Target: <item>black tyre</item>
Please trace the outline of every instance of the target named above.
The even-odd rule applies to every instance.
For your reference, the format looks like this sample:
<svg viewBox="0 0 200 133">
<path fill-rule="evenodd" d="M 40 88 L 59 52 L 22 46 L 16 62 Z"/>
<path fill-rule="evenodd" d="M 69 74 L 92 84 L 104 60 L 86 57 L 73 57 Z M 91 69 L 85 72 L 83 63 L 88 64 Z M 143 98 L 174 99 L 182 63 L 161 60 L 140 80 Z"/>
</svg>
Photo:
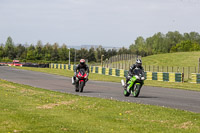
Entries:
<svg viewBox="0 0 200 133">
<path fill-rule="evenodd" d="M 123 91 L 124 95 L 125 96 L 127 97 L 131 94 L 126 90 L 128 89 L 124 89 L 124 93 Z"/>
<path fill-rule="evenodd" d="M 80 92 L 83 92 L 83 87 L 84 89 L 85 82 L 80 82 Z"/>
<path fill-rule="evenodd" d="M 76 82 L 75 87 L 75 92 L 79 92 L 79 82 Z"/>
<path fill-rule="evenodd" d="M 141 86 L 140 84 L 135 84 L 134 91 L 133 90 L 133 95 L 134 97 L 138 97 L 140 92 Z"/>
</svg>

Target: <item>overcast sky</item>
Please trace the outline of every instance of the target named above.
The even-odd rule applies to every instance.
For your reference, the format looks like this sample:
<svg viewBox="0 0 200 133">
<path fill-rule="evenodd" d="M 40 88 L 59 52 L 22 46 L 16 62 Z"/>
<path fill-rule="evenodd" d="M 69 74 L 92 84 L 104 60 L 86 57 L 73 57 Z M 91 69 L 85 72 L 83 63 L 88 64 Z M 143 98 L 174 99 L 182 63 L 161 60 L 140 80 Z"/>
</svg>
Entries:
<svg viewBox="0 0 200 133">
<path fill-rule="evenodd" d="M 138 36 L 149 37 L 158 32 L 161 32 L 165 34 L 169 31 L 178 31 L 181 33 L 195 31 L 200 33 L 200 0 L 0 0 L 0 43 L 5 43 L 8 36 L 11 36 L 15 44 L 20 43 L 36 44 L 38 40 L 41 40 L 43 44 L 57 42 L 61 45 L 64 43 L 68 45 L 91 45 L 114 46 L 120 47 L 125 46 L 127 47 L 134 42 Z"/>
</svg>

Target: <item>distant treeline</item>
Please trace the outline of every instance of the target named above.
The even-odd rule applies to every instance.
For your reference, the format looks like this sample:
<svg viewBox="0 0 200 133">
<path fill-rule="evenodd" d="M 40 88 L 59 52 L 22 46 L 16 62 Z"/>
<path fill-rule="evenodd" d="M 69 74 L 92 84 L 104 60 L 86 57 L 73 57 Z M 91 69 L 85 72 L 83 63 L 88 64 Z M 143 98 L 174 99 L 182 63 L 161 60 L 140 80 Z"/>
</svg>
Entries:
<svg viewBox="0 0 200 133">
<path fill-rule="evenodd" d="M 102 57 L 103 57 L 104 60 L 109 58 L 115 55 L 124 53 L 128 53 L 128 49 L 122 48 L 120 50 L 112 49 L 106 51 L 102 46 L 97 47 L 99 48 L 94 49 L 93 47 L 88 50 L 83 48 L 79 50 L 77 50 L 73 48 L 68 49 L 66 44 L 62 44 L 61 46 L 57 43 L 52 44 L 48 43 L 44 45 L 43 45 L 41 41 L 39 40 L 36 45 L 30 44 L 32 45 L 24 44 L 26 45 L 20 44 L 15 45 L 11 37 L 8 37 L 6 43 L 0 45 L 0 61 L 4 61 L 6 62 L 11 61 L 14 59 L 18 59 L 22 62 L 29 62 L 46 63 L 51 62 L 68 63 L 69 59 L 69 49 L 70 51 L 70 61 L 73 62 L 78 62 L 81 58 L 86 59 L 90 62 L 100 62 Z"/>
<path fill-rule="evenodd" d="M 125 48 L 123 47 L 118 50 L 114 49 L 106 50 L 100 45 L 96 50 L 93 47 L 88 50 L 83 48 L 79 50 L 73 49 L 75 48 L 70 48 L 70 59 L 72 62 L 77 61 L 82 58 L 86 59 L 90 62 L 100 62 L 103 56 L 103 60 L 108 59 L 113 56 L 123 54 L 134 54 L 138 55 L 145 56 L 162 53 L 178 52 L 189 51 L 200 51 L 200 36 L 198 32 L 193 32 L 181 34 L 177 31 L 174 32 L 169 32 L 166 34 L 161 33 L 157 33 L 152 36 L 145 39 L 141 36 L 136 39 L 134 43 L 129 46 L 129 48 Z M 18 59 L 24 62 L 30 61 L 35 62 L 61 62 L 66 63 L 69 59 L 69 50 L 66 44 L 62 44 L 61 46 L 57 43 L 52 44 L 48 43 L 44 45 L 42 43 L 40 40 L 35 44 L 14 44 L 14 43 L 11 37 L 8 37 L 6 43 L 0 45 L 0 61 L 9 61 L 13 59 Z"/>
</svg>

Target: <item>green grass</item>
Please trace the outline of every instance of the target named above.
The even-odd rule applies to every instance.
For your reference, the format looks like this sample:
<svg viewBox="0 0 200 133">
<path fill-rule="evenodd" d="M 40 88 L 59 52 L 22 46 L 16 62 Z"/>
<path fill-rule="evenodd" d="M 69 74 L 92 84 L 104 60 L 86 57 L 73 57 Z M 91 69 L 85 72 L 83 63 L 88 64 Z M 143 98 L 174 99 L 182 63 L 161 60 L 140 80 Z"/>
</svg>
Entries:
<svg viewBox="0 0 200 133">
<path fill-rule="evenodd" d="M 46 133 L 62 133 L 67 132 L 74 133 L 78 132 L 87 133 L 107 133 L 118 132 L 122 133 L 147 132 L 158 133 L 162 132 L 169 133 L 179 132 L 184 133 L 200 133 L 200 113 L 195 113 L 173 109 L 162 107 L 132 103 L 96 98 L 84 97 L 63 93 L 40 89 L 38 88 L 13 83 L 2 80 L 0 80 L 0 132 L 5 133 L 17 132 Z"/>
<path fill-rule="evenodd" d="M 184 83 L 176 83 L 160 81 L 151 81 L 145 80 L 144 86 L 153 86 L 160 87 L 171 88 L 182 89 L 189 90 L 200 91 L 200 84 Z M 74 72 L 69 70 L 57 69 L 41 68 L 22 67 L 16 67 L 14 68 L 29 70 L 33 71 L 37 71 L 47 73 L 53 74 L 60 75 L 68 77 L 72 77 L 74 74 Z M 105 81 L 112 82 L 116 82 L 120 83 L 121 81 L 121 79 L 125 79 L 125 78 L 110 76 L 106 75 L 102 75 L 93 73 L 90 73 L 89 78 L 91 80 Z"/>
<path fill-rule="evenodd" d="M 174 53 L 160 54 L 144 57 L 142 58 L 143 64 L 143 65 L 147 65 L 162 66 L 178 66 L 182 67 L 195 66 L 197 67 L 198 66 L 198 62 L 200 57 L 200 52 L 178 52 Z"/>
<path fill-rule="evenodd" d="M 179 52 L 173 53 L 157 54 L 144 57 L 142 57 L 143 66 L 144 65 L 149 66 L 156 66 L 173 67 L 177 66 L 180 67 L 198 67 L 198 64 L 200 56 L 200 51 L 194 51 L 192 52 Z M 127 66 L 133 64 L 129 64 L 129 62 L 134 63 L 136 62 L 134 62 L 129 60 L 129 61 L 124 61 L 112 62 L 112 64 L 115 64 L 114 66 L 116 67 L 116 64 L 118 64 L 117 67 L 121 66 L 120 67 L 120 68 L 122 67 L 122 63 L 125 64 L 125 62 L 126 62 Z M 104 65 L 107 66 L 107 64 Z"/>
</svg>

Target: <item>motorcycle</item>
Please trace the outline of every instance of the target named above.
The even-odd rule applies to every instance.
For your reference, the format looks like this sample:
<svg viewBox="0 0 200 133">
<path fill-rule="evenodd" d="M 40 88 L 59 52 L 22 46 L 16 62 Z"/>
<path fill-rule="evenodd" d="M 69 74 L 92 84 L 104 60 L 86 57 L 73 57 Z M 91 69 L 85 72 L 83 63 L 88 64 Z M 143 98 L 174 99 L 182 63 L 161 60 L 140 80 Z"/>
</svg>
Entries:
<svg viewBox="0 0 200 133">
<path fill-rule="evenodd" d="M 123 79 L 122 78 L 121 82 L 124 89 L 124 96 L 128 97 L 131 93 L 134 97 L 138 97 L 140 93 L 141 88 L 144 83 L 145 78 L 144 77 L 144 73 L 141 69 L 137 68 L 136 68 L 133 73 L 134 73 L 133 77 L 129 80 L 125 88 L 125 84 Z"/>
<path fill-rule="evenodd" d="M 81 69 L 76 76 L 75 82 L 73 76 L 72 78 L 72 84 L 75 84 L 75 91 L 77 92 L 81 91 L 79 92 L 83 92 L 83 89 L 88 79 L 87 80 L 88 75 L 86 74 L 85 70 L 83 70 Z"/>
</svg>

